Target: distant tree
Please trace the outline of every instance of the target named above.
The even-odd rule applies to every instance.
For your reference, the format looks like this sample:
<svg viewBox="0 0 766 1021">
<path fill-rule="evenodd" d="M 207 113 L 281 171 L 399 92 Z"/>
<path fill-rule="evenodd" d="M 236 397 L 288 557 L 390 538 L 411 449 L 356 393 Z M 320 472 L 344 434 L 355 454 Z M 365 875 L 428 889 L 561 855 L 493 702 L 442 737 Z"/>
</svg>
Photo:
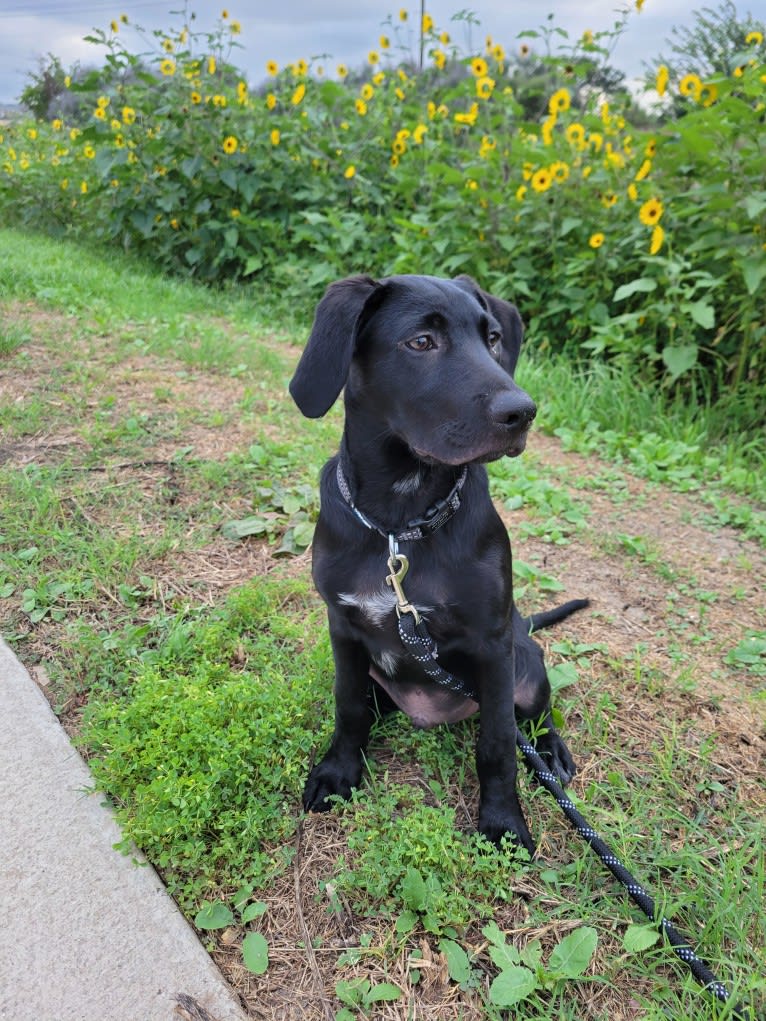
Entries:
<svg viewBox="0 0 766 1021">
<path fill-rule="evenodd" d="M 672 77 L 680 78 L 691 71 L 703 77 L 715 74 L 731 75 L 739 63 L 739 56 L 748 49 L 745 40 L 749 33 L 755 31 L 765 34 L 764 24 L 748 14 L 740 18 L 733 0 L 724 0 L 717 9 L 706 7 L 694 12 L 691 26 L 674 26 L 671 31 L 671 38 L 665 40 L 670 47 L 670 56 L 661 55 L 649 66 L 654 70 L 661 65 L 667 66 Z"/>
<path fill-rule="evenodd" d="M 18 100 L 38 119 L 47 119 L 50 111 L 59 97 L 67 92 L 66 80 L 67 73 L 59 58 L 49 52 L 46 56 L 39 56 L 37 70 L 27 73 L 28 84 L 24 88 Z"/>
</svg>

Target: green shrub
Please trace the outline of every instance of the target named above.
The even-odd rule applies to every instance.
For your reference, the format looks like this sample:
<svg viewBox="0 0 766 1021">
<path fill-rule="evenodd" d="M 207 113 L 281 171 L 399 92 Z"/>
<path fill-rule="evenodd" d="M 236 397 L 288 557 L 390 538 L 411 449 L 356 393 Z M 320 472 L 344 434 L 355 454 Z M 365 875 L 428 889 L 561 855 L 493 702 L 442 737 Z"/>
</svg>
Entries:
<svg viewBox="0 0 766 1021">
<path fill-rule="evenodd" d="M 194 898 L 206 883 L 264 882 L 279 862 L 274 860 L 275 848 L 289 839 L 296 825 L 302 786 L 313 744 L 321 740 L 328 715 L 317 692 L 316 679 L 332 677 L 327 642 L 306 643 L 306 635 L 323 633 L 311 624 L 320 612 L 305 605 L 303 588 L 260 582 L 239 591 L 207 620 L 180 618 L 167 633 L 156 651 L 146 653 L 136 662 L 132 681 L 118 693 L 106 690 L 90 697 L 83 742 L 95 754 L 90 764 L 98 786 L 113 798 L 128 848 L 133 840 L 161 870 L 169 887 L 183 897 Z"/>
</svg>

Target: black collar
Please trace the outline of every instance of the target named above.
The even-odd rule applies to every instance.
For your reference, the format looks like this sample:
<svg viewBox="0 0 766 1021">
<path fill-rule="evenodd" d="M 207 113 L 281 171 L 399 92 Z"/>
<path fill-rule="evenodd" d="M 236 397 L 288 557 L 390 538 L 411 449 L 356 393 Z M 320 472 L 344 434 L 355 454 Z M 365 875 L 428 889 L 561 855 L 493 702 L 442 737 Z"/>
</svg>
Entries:
<svg viewBox="0 0 766 1021">
<path fill-rule="evenodd" d="M 337 482 L 341 495 L 357 517 L 367 528 L 377 531 L 384 537 L 393 538 L 396 542 L 420 539 L 435 532 L 454 516 L 461 504 L 460 493 L 466 481 L 468 470 L 467 464 L 463 466 L 461 473 L 452 489 L 446 498 L 437 500 L 426 512 L 423 517 L 411 520 L 403 530 L 397 533 L 392 533 L 382 527 L 366 515 L 355 505 L 348 482 L 343 472 L 339 457 L 336 473 Z"/>
</svg>

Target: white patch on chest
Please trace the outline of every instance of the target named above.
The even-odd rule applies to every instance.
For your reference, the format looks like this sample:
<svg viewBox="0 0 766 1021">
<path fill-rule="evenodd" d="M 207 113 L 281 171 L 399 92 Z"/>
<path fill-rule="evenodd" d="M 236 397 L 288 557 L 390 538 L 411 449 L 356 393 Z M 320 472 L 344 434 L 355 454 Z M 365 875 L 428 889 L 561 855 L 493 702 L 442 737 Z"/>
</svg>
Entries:
<svg viewBox="0 0 766 1021">
<path fill-rule="evenodd" d="M 394 611 L 397 600 L 392 588 L 384 584 L 381 588 L 370 593 L 338 593 L 338 604 L 354 607 L 360 610 L 370 623 L 375 626 L 381 626 Z M 416 605 L 416 609 L 424 616 L 433 611 L 433 607 Z"/>
<path fill-rule="evenodd" d="M 338 594 L 338 602 L 342 605 L 357 607 L 367 619 L 375 626 L 380 626 L 393 611 L 396 603 L 396 596 L 392 589 L 385 584 L 381 589 L 368 593 L 346 593 L 342 592 Z"/>
<path fill-rule="evenodd" d="M 399 657 L 387 651 L 383 651 L 374 656 L 373 659 L 377 666 L 389 677 L 393 677 L 396 673 Z"/>
</svg>

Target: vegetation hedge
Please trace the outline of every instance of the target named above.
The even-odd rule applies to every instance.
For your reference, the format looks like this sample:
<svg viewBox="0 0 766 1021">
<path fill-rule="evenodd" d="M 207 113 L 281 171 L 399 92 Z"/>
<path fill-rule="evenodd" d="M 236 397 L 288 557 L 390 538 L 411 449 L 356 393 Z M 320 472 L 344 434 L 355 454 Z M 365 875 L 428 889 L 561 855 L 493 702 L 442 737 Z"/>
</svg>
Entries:
<svg viewBox="0 0 766 1021">
<path fill-rule="evenodd" d="M 196 34 L 183 20 L 166 32 L 144 34 L 145 52 L 130 52 L 121 21 L 87 38 L 106 53 L 103 66 L 89 73 L 53 67 L 61 77 L 61 114 L 48 120 L 20 121 L 0 129 L 0 219 L 109 241 L 147 255 L 164 269 L 210 281 L 251 280 L 301 297 L 307 308 L 329 281 L 352 272 L 472 274 L 488 288 L 518 301 L 539 344 L 633 365 L 641 378 L 711 396 L 750 391 L 766 383 L 764 294 L 766 222 L 766 48 L 760 28 L 744 33 L 729 72 L 678 75 L 663 63 L 645 84 L 656 102 L 652 113 L 636 103 L 607 62 L 616 39 L 629 29 L 633 11 L 620 16 L 612 31 L 573 39 L 551 22 L 525 34 L 513 54 L 488 36 L 480 53 L 463 50 L 426 14 L 416 27 L 405 9 L 389 19 L 363 74 L 300 59 L 284 69 L 269 61 L 265 84 L 254 90 L 234 64 L 239 27 L 225 12 L 213 33 Z"/>
</svg>

